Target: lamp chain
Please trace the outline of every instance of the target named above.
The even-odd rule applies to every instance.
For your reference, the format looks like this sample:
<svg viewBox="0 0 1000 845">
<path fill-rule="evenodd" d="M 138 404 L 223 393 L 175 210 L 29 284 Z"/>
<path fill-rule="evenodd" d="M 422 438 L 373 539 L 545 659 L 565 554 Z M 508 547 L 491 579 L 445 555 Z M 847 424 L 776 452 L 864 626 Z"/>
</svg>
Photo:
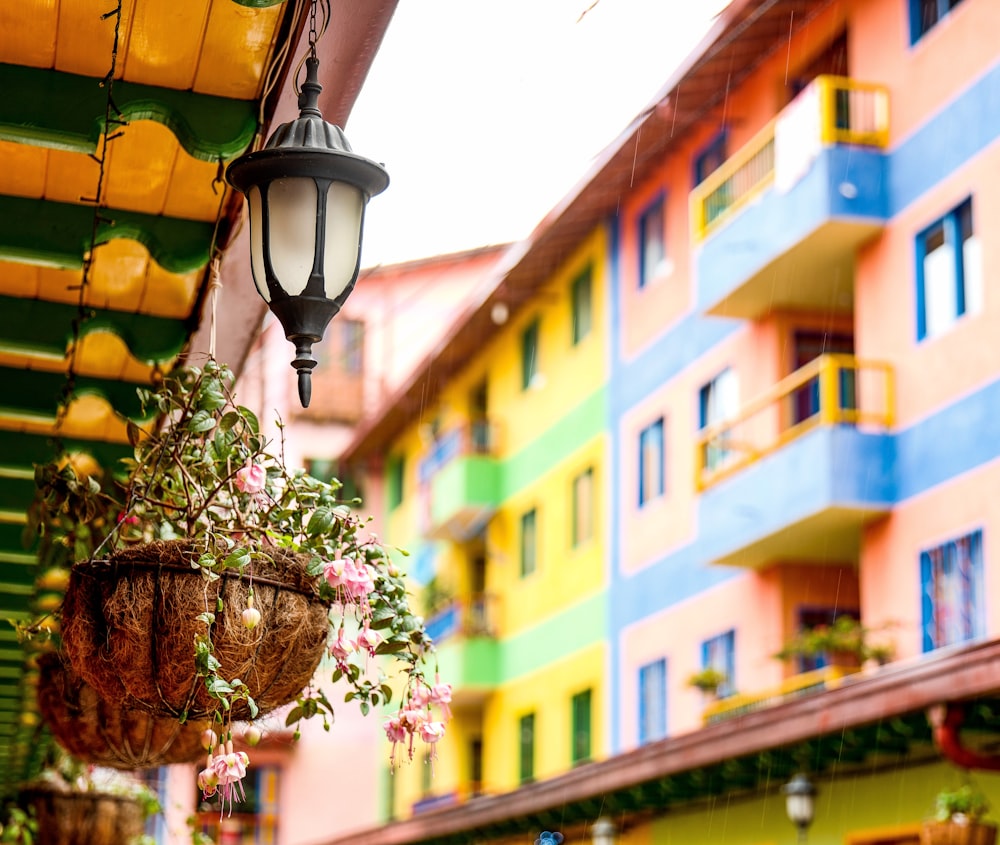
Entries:
<svg viewBox="0 0 1000 845">
<path fill-rule="evenodd" d="M 310 57 L 316 60 L 317 56 L 316 47 L 318 37 L 316 25 L 317 0 L 311 0 L 310 5 L 309 40 Z"/>
</svg>

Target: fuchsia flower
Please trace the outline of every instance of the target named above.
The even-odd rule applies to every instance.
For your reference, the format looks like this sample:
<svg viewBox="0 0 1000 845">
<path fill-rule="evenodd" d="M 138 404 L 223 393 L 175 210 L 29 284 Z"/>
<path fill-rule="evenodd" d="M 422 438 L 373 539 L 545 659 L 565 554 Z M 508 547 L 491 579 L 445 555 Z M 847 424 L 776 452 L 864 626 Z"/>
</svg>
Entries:
<svg viewBox="0 0 1000 845">
<path fill-rule="evenodd" d="M 234 483 L 238 490 L 250 495 L 252 505 L 262 508 L 266 506 L 268 499 L 265 490 L 267 475 L 265 467 L 254 463 L 248 459 L 247 463 L 235 473 Z"/>
<path fill-rule="evenodd" d="M 330 586 L 334 588 L 345 587 L 347 582 L 346 567 L 349 560 L 338 557 L 333 560 L 324 562 L 323 567 L 323 574 Z"/>
<path fill-rule="evenodd" d="M 419 680 L 411 690 L 410 697 L 411 706 L 419 708 L 425 708 L 429 705 L 431 692 L 429 688 Z"/>
<path fill-rule="evenodd" d="M 406 730 L 403 726 L 398 714 L 383 722 L 383 728 L 385 731 L 388 739 L 394 743 L 403 742 L 406 740 Z"/>
<path fill-rule="evenodd" d="M 374 582 L 369 568 L 365 562 L 352 562 L 353 565 L 349 568 L 347 578 L 348 578 L 347 589 L 352 598 L 359 600 L 368 596 L 375 588 Z"/>
<path fill-rule="evenodd" d="M 336 640 L 330 645 L 329 652 L 340 664 L 346 661 L 350 654 L 357 650 L 358 644 L 349 638 L 345 637 L 344 628 L 339 628 Z"/>
<path fill-rule="evenodd" d="M 444 736 L 445 730 L 444 724 L 439 721 L 427 721 L 422 724 L 419 731 L 421 738 L 424 742 L 432 745 L 436 743 Z"/>
<path fill-rule="evenodd" d="M 197 782 L 198 786 L 203 794 L 203 798 L 207 799 L 215 794 L 219 782 L 218 777 L 213 768 L 210 766 L 198 773 Z"/>
<path fill-rule="evenodd" d="M 440 708 L 442 716 L 446 720 L 451 717 L 450 704 L 452 700 L 452 684 L 442 683 L 436 678 L 436 682 L 430 691 L 429 697 L 430 703 L 436 705 Z"/>
<path fill-rule="evenodd" d="M 359 648 L 364 648 L 370 655 L 374 656 L 376 648 L 382 640 L 382 636 L 378 632 L 365 627 L 358 636 L 357 644 Z"/>
</svg>

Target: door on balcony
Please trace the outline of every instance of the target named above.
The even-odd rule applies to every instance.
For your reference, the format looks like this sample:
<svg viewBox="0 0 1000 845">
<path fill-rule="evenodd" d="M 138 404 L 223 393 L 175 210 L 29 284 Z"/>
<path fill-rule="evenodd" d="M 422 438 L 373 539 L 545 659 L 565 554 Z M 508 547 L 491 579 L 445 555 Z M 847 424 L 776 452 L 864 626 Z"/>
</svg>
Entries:
<svg viewBox="0 0 1000 845">
<path fill-rule="evenodd" d="M 793 338 L 794 348 L 793 373 L 822 355 L 831 354 L 841 354 L 854 355 L 853 335 L 846 333 L 835 333 L 815 331 L 796 331 Z M 792 394 L 792 424 L 796 425 L 807 420 L 819 412 L 821 408 L 820 375 L 816 375 Z M 856 408 L 855 387 L 855 371 L 850 369 L 840 369 L 837 376 L 838 381 L 837 390 L 840 408 Z"/>
</svg>

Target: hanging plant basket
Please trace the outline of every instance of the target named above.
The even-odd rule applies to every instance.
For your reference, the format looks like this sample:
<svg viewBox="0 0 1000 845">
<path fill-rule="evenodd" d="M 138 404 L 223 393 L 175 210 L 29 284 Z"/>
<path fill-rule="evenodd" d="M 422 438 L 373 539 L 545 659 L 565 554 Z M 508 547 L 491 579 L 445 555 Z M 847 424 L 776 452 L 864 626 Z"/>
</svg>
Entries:
<svg viewBox="0 0 1000 845">
<path fill-rule="evenodd" d="M 216 580 L 207 580 L 195 564 L 204 550 L 187 541 L 163 541 L 128 547 L 99 560 L 77 562 L 73 568 L 63 607 L 62 632 L 64 650 L 74 670 L 107 704 L 138 706 L 157 716 L 196 721 L 211 718 L 220 706 L 219 698 L 209 693 L 192 643 L 209 631 L 220 677 L 242 680 L 261 715 L 294 700 L 310 682 L 325 652 L 329 626 L 329 604 L 320 599 L 315 576 L 308 575 L 306 559 L 275 549 L 270 560 L 257 560 L 251 569 L 223 571 Z M 247 606 L 251 583 L 260 620 L 251 630 L 240 619 Z M 255 717 L 245 701 L 236 700 L 226 718 L 245 722 Z"/>
<path fill-rule="evenodd" d="M 967 821 L 961 822 L 951 819 L 943 821 L 931 821 L 925 822 L 921 830 L 920 841 L 922 845 L 995 845 L 997 838 L 997 826 L 991 823 Z"/>
<path fill-rule="evenodd" d="M 118 769 L 133 770 L 195 761 L 203 756 L 202 733 L 212 725 L 207 721 L 188 721 L 184 723 L 153 714 L 137 706 L 108 704 L 68 666 L 58 654 L 50 653 L 38 658 L 40 672 L 37 696 L 40 713 L 59 745 L 82 762 Z"/>
<path fill-rule="evenodd" d="M 97 792 L 60 791 L 46 786 L 32 786 L 22 792 L 22 798 L 34 808 L 38 826 L 36 845 L 123 845 L 144 832 L 144 815 L 140 802 L 130 797 Z"/>
</svg>

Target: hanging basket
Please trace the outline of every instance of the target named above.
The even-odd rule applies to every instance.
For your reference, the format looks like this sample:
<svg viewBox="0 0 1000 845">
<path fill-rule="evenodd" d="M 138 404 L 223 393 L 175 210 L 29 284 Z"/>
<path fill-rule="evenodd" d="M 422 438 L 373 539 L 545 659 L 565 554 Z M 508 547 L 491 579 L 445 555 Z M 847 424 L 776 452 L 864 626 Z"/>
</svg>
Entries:
<svg viewBox="0 0 1000 845">
<path fill-rule="evenodd" d="M 209 721 L 188 721 L 182 724 L 178 720 L 155 715 L 137 706 L 111 705 L 99 697 L 93 688 L 81 680 L 57 653 L 41 655 L 38 661 L 40 670 L 37 697 L 40 713 L 60 746 L 82 762 L 112 768 L 130 770 L 193 762 L 205 754 L 201 741 L 201 733 L 212 726 Z"/>
<path fill-rule="evenodd" d="M 96 792 L 65 792 L 42 786 L 32 786 L 23 791 L 22 798 L 34 808 L 38 825 L 35 845 L 124 845 L 143 833 L 144 819 L 142 807 L 138 801 L 128 797 Z"/>
<path fill-rule="evenodd" d="M 997 826 L 991 823 L 979 822 L 966 822 L 962 823 L 952 820 L 946 821 L 930 821 L 923 824 L 920 836 L 921 845 L 995 845 L 997 838 Z"/>
<path fill-rule="evenodd" d="M 241 614 L 248 605 L 251 574 L 233 570 L 210 582 L 193 565 L 203 550 L 183 540 L 130 546 L 102 560 L 77 562 L 73 568 L 63 607 L 62 633 L 64 650 L 75 672 L 110 705 L 134 704 L 156 715 L 197 721 L 212 717 L 220 703 L 210 695 L 196 669 L 194 646 L 197 637 L 210 631 L 221 678 L 241 680 L 263 714 L 292 701 L 311 680 L 325 651 L 329 627 L 329 605 L 319 598 L 315 577 L 308 575 L 306 559 L 275 549 L 270 560 L 253 563 L 252 587 L 261 622 L 250 631 L 242 624 Z M 248 721 L 253 717 L 245 701 L 236 701 L 230 714 L 233 721 Z M 211 627 L 196 617 L 207 612 L 215 614 Z"/>
</svg>

